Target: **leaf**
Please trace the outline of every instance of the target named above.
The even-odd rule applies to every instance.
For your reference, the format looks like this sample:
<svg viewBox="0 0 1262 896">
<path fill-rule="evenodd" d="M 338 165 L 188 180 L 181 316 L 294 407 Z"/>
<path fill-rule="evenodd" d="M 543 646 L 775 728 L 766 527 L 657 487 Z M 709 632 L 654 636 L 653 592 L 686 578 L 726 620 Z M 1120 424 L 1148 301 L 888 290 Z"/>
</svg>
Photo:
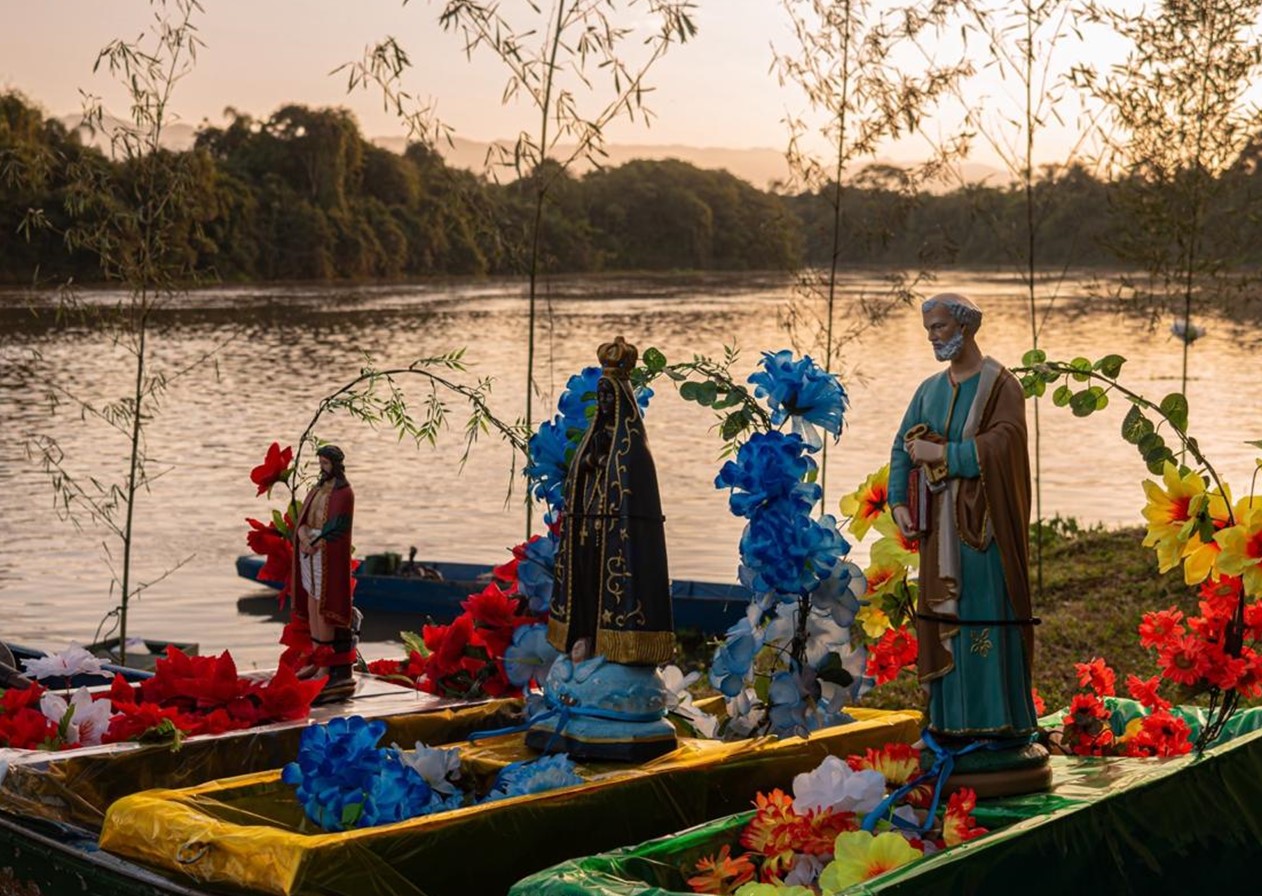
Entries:
<svg viewBox="0 0 1262 896">
<path fill-rule="evenodd" d="M 1095 396 L 1095 407 L 1096 411 L 1105 409 L 1110 401 L 1107 393 L 1102 387 L 1096 386 L 1090 390 Z"/>
<path fill-rule="evenodd" d="M 662 371 L 665 367 L 667 362 L 664 354 L 654 347 L 650 347 L 644 352 L 642 360 L 645 367 L 650 371 L 656 373 Z"/>
<path fill-rule="evenodd" d="M 1073 395 L 1070 400 L 1070 406 L 1074 415 L 1080 417 L 1086 417 L 1093 413 L 1096 409 L 1096 396 L 1089 388 Z"/>
<path fill-rule="evenodd" d="M 1045 393 L 1047 383 L 1041 378 L 1036 377 L 1030 387 L 1030 394 L 1041 398 Z"/>
<path fill-rule="evenodd" d="M 1126 359 L 1122 356 L 1115 354 L 1109 354 L 1095 362 L 1094 369 L 1111 379 L 1115 379 L 1120 375 L 1121 369 Z"/>
<path fill-rule="evenodd" d="M 1244 442 L 1245 444 L 1262 449 L 1262 440 L 1252 440 Z"/>
<path fill-rule="evenodd" d="M 1066 407 L 1070 402 L 1073 392 L 1072 388 L 1067 384 L 1062 384 L 1057 388 L 1053 394 L 1053 404 L 1057 407 Z"/>
<path fill-rule="evenodd" d="M 726 441 L 730 441 L 735 438 L 738 434 L 747 428 L 750 422 L 748 414 L 742 409 L 727 416 L 722 423 L 720 430 L 721 437 Z"/>
<path fill-rule="evenodd" d="M 1160 411 L 1170 422 L 1172 426 L 1181 433 L 1186 431 L 1188 419 L 1188 403 L 1186 397 L 1181 393 L 1171 393 L 1161 400 Z"/>
<path fill-rule="evenodd" d="M 1022 358 L 1022 365 L 1027 367 L 1046 362 L 1046 353 L 1040 349 L 1031 349 L 1024 354 Z"/>
<path fill-rule="evenodd" d="M 681 398 L 687 401 L 699 401 L 700 385 L 694 382 L 688 381 L 681 384 L 679 388 L 679 394 Z"/>
<path fill-rule="evenodd" d="M 854 679 L 851 673 L 845 669 L 840 657 L 836 653 L 830 652 L 826 657 L 822 665 L 816 669 L 817 679 L 834 683 L 842 687 L 848 687 L 853 684 Z"/>
<path fill-rule="evenodd" d="M 1133 405 L 1126 415 L 1122 423 L 1121 430 L 1122 438 L 1132 444 L 1137 444 L 1142 437 L 1154 432 L 1153 424 L 1143 413 L 1139 405 Z"/>
<path fill-rule="evenodd" d="M 430 652 L 424 643 L 422 636 L 419 632 L 409 632 L 405 631 L 399 633 L 404 645 L 410 653 L 415 652 L 424 658 L 429 656 Z"/>
<path fill-rule="evenodd" d="M 1090 377 L 1089 374 L 1093 368 L 1092 363 L 1087 359 L 1083 357 L 1077 357 L 1067 365 L 1075 372 L 1071 374 L 1075 380 L 1082 382 L 1089 381 Z"/>
<path fill-rule="evenodd" d="M 1136 444 L 1138 449 L 1141 454 L 1146 455 L 1156 447 L 1165 447 L 1164 439 L 1153 430 L 1139 438 Z"/>
<path fill-rule="evenodd" d="M 711 406 L 716 401 L 718 391 L 716 384 L 712 380 L 708 380 L 699 384 L 697 402 L 706 406 Z"/>
</svg>

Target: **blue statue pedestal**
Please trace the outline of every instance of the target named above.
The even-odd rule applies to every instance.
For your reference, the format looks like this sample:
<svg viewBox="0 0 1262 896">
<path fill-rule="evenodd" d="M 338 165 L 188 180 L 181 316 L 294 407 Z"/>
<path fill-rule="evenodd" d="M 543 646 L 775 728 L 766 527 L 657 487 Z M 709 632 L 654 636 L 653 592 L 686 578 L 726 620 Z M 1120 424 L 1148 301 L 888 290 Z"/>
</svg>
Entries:
<svg viewBox="0 0 1262 896">
<path fill-rule="evenodd" d="M 545 753 L 567 753 L 574 759 L 607 760 L 638 762 L 646 761 L 674 750 L 678 744 L 675 729 L 666 719 L 666 689 L 655 667 L 622 665 L 608 662 L 601 655 L 575 664 L 567 655 L 555 660 L 544 686 L 545 712 L 538 715 L 526 734 L 526 745 Z"/>
</svg>

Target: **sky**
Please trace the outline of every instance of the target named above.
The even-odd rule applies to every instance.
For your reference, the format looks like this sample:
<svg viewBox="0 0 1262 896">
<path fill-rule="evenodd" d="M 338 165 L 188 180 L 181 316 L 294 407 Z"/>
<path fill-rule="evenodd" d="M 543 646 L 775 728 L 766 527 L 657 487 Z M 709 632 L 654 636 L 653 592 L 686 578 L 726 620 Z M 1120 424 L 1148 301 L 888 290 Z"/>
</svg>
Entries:
<svg viewBox="0 0 1262 896">
<path fill-rule="evenodd" d="M 206 119 L 219 124 L 226 106 L 263 118 L 287 102 L 351 108 L 367 137 L 403 136 L 404 128 L 373 92 L 347 93 L 345 76 L 329 74 L 339 66 L 361 57 L 365 47 L 391 35 L 409 52 L 415 66 L 404 81 L 407 89 L 434 102 L 440 119 L 459 136 L 480 141 L 515 137 L 520 130 L 535 127 L 535 116 L 522 103 L 501 103 L 507 71 L 485 52 L 466 59 L 459 36 L 439 27 L 440 0 L 203 0 L 205 12 L 195 18 L 203 43 L 195 70 L 177 87 L 172 107 L 182 121 L 195 125 Z M 606 131 L 609 142 L 707 147 L 782 149 L 788 141 L 784 118 L 805 108 L 801 95 L 779 85 L 771 69 L 773 49 L 792 49 L 793 39 L 783 10 L 777 0 L 700 0 L 693 14 L 699 33 L 690 43 L 673 48 L 650 75 L 655 88 L 647 103 L 655 114 L 651 127 L 620 121 Z M 55 116 L 79 111 L 81 89 L 103 97 L 107 111 L 125 115 L 124 92 L 104 72 L 92 73 L 98 49 L 115 38 L 134 38 L 153 22 L 153 9 L 147 0 L 0 0 L 0 88 L 18 89 Z M 964 102 L 993 108 L 997 121 L 1010 111 L 1012 86 L 992 69 L 979 72 Z M 1063 159 L 1077 135 L 1072 108 L 1065 126 L 1050 125 L 1035 152 L 1041 162 Z M 925 155 L 923 144 L 889 145 L 882 154 L 906 161 Z M 939 132 L 947 133 L 959 115 L 959 102 L 934 120 Z M 1120 54 L 1117 44 L 1101 45 L 1097 40 L 1089 55 L 1098 62 Z M 927 50 L 945 59 L 961 49 L 957 40 L 945 39 Z M 1064 65 L 1085 51 L 1064 39 L 1056 50 Z M 973 156 L 993 165 L 999 158 L 981 142 Z M 503 0 L 504 10 L 527 11 L 525 0 Z M 645 17 L 642 4 L 630 7 L 631 20 Z"/>
</svg>

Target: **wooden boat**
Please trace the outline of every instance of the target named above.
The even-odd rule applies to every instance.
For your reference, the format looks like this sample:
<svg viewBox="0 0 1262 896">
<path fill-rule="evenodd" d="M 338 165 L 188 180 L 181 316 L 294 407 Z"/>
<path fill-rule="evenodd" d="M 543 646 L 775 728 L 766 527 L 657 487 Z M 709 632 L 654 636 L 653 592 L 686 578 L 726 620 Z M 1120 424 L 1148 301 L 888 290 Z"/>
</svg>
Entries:
<svg viewBox="0 0 1262 896">
<path fill-rule="evenodd" d="M 438 573 L 437 578 L 420 575 L 378 574 L 370 571 L 380 567 L 367 561 L 356 573 L 355 602 L 363 611 L 427 616 L 437 622 L 449 622 L 460 614 L 460 604 L 466 597 L 483 589 L 490 580 L 491 566 L 468 563 L 425 561 L 418 568 Z M 691 630 L 704 635 L 721 635 L 744 615 L 751 596 L 750 590 L 741 585 L 676 579 L 672 581 L 674 620 L 676 630 Z M 257 579 L 265 561 L 260 556 L 245 555 L 237 557 L 236 568 L 239 576 L 278 589 L 282 584 Z"/>
</svg>

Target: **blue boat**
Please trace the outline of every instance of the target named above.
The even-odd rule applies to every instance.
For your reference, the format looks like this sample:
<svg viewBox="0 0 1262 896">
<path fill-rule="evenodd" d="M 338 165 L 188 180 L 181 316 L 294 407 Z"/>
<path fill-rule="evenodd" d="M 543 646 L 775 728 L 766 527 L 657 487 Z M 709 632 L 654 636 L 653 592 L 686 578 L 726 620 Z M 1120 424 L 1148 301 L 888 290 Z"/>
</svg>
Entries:
<svg viewBox="0 0 1262 896">
<path fill-rule="evenodd" d="M 364 568 L 373 569 L 375 564 L 367 562 L 356 572 L 355 604 L 366 612 L 412 614 L 429 617 L 435 622 L 448 623 L 461 612 L 460 605 L 469 595 L 481 591 L 490 580 L 492 566 L 468 563 L 426 561 L 415 565 L 424 575 L 413 574 L 393 575 L 365 573 Z M 721 635 L 743 616 L 752 595 L 748 588 L 738 584 L 727 584 L 675 579 L 672 583 L 674 624 L 677 630 L 698 632 L 703 635 Z M 281 583 L 257 579 L 264 564 L 264 558 L 243 554 L 235 560 L 238 576 L 279 590 Z"/>
</svg>

